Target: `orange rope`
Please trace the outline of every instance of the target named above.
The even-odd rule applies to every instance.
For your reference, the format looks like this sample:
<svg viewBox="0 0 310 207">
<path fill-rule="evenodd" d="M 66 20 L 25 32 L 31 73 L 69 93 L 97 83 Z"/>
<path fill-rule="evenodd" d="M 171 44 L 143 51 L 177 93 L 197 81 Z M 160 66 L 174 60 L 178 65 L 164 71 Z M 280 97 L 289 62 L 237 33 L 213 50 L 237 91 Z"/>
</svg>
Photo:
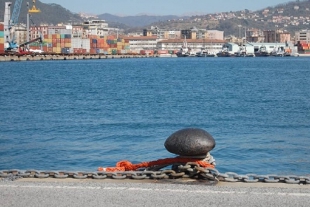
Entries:
<svg viewBox="0 0 310 207">
<path fill-rule="evenodd" d="M 130 162 L 126 160 L 121 161 L 116 164 L 116 167 L 109 167 L 105 168 L 101 167 L 98 168 L 98 171 L 114 172 L 117 171 L 134 171 L 140 168 L 145 168 L 160 165 L 168 165 L 177 163 L 181 163 L 194 162 L 202 167 L 214 168 L 214 165 L 200 159 L 194 158 L 183 158 L 177 157 L 175 158 L 168 158 L 156 160 L 157 161 L 144 162 L 137 164 L 133 164 Z"/>
</svg>

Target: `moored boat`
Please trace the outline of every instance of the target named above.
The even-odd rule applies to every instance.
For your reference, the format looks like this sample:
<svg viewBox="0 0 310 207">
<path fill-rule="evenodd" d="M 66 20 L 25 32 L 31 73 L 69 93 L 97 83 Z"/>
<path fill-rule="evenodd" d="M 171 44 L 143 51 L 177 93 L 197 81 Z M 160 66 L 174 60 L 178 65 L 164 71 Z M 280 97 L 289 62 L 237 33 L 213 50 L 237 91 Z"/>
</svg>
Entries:
<svg viewBox="0 0 310 207">
<path fill-rule="evenodd" d="M 216 57 L 216 54 L 214 53 L 209 52 L 208 50 L 203 49 L 195 54 L 197 55 L 195 56 L 200 57 Z"/>
</svg>

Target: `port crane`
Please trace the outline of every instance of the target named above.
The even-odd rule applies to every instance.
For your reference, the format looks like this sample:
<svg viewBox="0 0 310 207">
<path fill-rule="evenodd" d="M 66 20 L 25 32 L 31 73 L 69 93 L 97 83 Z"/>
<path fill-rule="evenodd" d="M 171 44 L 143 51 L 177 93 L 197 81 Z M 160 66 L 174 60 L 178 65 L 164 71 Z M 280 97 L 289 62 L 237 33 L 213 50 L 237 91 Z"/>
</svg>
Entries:
<svg viewBox="0 0 310 207">
<path fill-rule="evenodd" d="M 23 2 L 23 0 L 16 0 L 14 6 L 13 12 L 8 23 L 9 27 L 9 33 L 10 33 L 9 37 L 7 41 L 8 42 L 8 46 L 5 51 L 12 51 L 17 52 L 21 54 L 26 54 L 31 53 L 25 49 L 27 49 L 27 45 L 33 42 L 40 41 L 38 42 L 43 42 L 43 38 L 41 34 L 40 37 L 30 40 L 29 39 L 29 14 L 32 13 L 37 13 L 41 12 L 40 10 L 36 8 L 35 4 L 35 0 L 33 0 L 33 4 L 32 8 L 28 10 L 27 19 L 27 40 L 26 42 L 19 45 L 17 44 L 16 39 L 16 34 L 15 27 L 17 26 L 19 17 L 20 15 L 21 6 Z"/>
<path fill-rule="evenodd" d="M 14 6 L 13 12 L 10 18 L 8 24 L 9 28 L 9 39 L 7 41 L 9 45 L 8 46 L 7 50 L 13 50 L 17 48 L 18 48 L 18 46 L 16 42 L 15 26 L 18 24 L 19 14 L 20 16 L 20 11 L 23 0 L 16 0 Z"/>
</svg>

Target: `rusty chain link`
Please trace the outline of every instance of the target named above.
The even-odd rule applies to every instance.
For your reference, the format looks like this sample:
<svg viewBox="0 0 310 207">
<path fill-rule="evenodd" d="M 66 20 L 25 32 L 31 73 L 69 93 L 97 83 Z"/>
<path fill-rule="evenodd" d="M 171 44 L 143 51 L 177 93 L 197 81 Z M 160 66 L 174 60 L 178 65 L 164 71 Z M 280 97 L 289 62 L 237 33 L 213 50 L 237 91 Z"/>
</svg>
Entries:
<svg viewBox="0 0 310 207">
<path fill-rule="evenodd" d="M 155 171 L 151 171 L 147 169 L 142 169 L 138 171 L 125 171 L 111 172 L 97 171 L 93 172 L 73 171 L 49 171 L 27 170 L 0 170 L 0 178 L 4 179 L 14 177 L 13 181 L 18 178 L 36 178 L 43 179 L 47 178 L 66 179 L 66 178 L 77 179 L 129 179 L 141 180 L 148 179 L 178 179 L 182 178 L 195 179 L 203 179 L 212 181 L 235 182 L 239 182 L 254 183 L 258 182 L 273 183 L 304 184 L 310 184 L 310 176 L 283 175 L 264 175 L 250 174 L 242 175 L 232 172 L 221 173 L 217 170 L 212 168 L 204 168 L 199 166 L 198 164 L 189 162 L 184 165 L 173 165 L 171 169 L 167 169 Z"/>
</svg>

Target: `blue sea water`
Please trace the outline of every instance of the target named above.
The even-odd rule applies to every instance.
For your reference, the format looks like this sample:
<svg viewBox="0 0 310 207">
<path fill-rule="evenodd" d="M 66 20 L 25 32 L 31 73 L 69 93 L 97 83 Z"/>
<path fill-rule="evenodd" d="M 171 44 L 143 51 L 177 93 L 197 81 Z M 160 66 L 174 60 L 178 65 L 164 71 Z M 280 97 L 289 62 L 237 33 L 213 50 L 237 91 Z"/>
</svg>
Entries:
<svg viewBox="0 0 310 207">
<path fill-rule="evenodd" d="M 310 58 L 269 58 L 153 58 L 119 59 L 27 62 L 0 62 L 0 169 L 75 170 L 95 171 L 99 166 L 114 166 L 119 160 L 128 160 L 134 163 L 172 157 L 176 157 L 165 149 L 164 142 L 174 132 L 187 127 L 203 128 L 215 138 L 216 146 L 211 152 L 216 160 L 218 171 L 223 172 L 270 174 L 292 174 L 299 175 L 310 174 Z"/>
</svg>

